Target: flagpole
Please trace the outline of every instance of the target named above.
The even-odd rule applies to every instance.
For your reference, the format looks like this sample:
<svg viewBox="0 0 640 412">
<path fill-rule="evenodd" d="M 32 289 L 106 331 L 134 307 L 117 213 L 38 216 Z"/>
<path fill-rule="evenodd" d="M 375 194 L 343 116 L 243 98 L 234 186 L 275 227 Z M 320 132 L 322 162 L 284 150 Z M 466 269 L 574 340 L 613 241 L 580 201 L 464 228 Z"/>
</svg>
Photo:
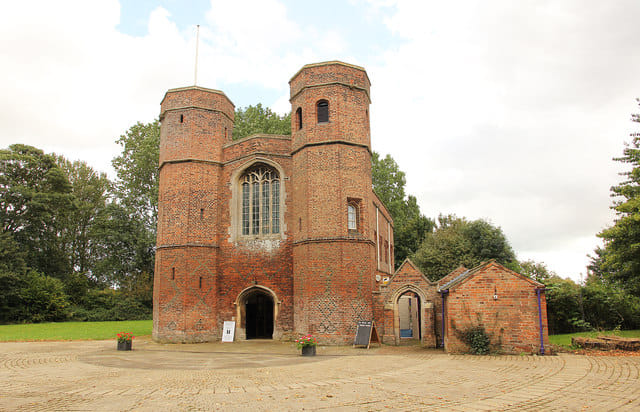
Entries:
<svg viewBox="0 0 640 412">
<path fill-rule="evenodd" d="M 197 85 L 197 80 L 198 62 L 198 57 L 199 37 L 199 29 L 200 25 L 197 25 L 196 45 L 195 59 L 194 76 L 194 86 Z"/>
</svg>

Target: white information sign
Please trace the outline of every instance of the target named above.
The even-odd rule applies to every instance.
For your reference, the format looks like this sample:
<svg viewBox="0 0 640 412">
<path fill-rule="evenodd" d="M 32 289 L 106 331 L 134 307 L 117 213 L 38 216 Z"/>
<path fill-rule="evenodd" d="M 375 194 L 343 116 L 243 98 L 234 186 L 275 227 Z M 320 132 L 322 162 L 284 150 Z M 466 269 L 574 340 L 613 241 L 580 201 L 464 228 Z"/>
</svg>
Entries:
<svg viewBox="0 0 640 412">
<path fill-rule="evenodd" d="M 233 342 L 234 340 L 235 328 L 235 321 L 224 321 L 222 340 L 222 342 Z"/>
</svg>

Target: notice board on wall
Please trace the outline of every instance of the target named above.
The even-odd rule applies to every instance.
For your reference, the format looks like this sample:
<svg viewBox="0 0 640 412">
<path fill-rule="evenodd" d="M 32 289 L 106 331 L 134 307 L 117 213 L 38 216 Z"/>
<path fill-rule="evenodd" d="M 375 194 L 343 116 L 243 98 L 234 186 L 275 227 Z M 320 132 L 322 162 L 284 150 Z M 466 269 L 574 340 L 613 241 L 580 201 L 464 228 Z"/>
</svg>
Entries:
<svg viewBox="0 0 640 412">
<path fill-rule="evenodd" d="M 380 342 L 374 321 L 357 321 L 357 327 L 356 334 L 353 346 L 365 346 L 368 350 L 370 343 L 375 342 L 380 344 Z"/>
</svg>

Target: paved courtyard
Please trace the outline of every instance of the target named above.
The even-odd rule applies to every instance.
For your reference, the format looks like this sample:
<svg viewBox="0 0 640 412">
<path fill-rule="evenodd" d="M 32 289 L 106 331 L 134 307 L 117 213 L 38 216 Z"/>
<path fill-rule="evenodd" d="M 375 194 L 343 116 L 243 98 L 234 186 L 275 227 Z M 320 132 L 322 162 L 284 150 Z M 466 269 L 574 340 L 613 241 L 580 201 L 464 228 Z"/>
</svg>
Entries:
<svg viewBox="0 0 640 412">
<path fill-rule="evenodd" d="M 507 356 L 485 357 L 448 355 L 441 352 L 413 347 L 383 347 L 366 350 L 347 347 L 319 347 L 317 357 L 303 359 L 292 344 L 262 341 L 240 342 L 231 344 L 163 345 L 137 338 L 132 352 L 116 352 L 115 341 L 0 343 L 0 410 L 112 411 L 229 410 L 424 410 L 429 409 L 459 411 L 494 410 L 636 410 L 640 410 L 640 357 L 587 356 L 564 354 L 556 356 Z"/>
</svg>

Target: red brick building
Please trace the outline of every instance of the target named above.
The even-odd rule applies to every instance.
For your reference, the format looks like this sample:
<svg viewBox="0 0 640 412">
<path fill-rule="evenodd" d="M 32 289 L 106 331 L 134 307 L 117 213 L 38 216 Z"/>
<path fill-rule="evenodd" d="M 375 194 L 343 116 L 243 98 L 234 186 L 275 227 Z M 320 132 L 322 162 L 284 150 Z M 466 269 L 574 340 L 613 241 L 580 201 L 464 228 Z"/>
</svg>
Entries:
<svg viewBox="0 0 640 412">
<path fill-rule="evenodd" d="M 166 341 L 204 341 L 220 339 L 223 321 L 236 320 L 236 339 L 267 338 L 284 339 L 311 332 L 324 342 L 344 343 L 352 341 L 357 320 L 373 318 L 373 293 L 382 277 L 391 275 L 393 265 L 393 241 L 392 222 L 387 211 L 372 190 L 369 114 L 369 78 L 363 68 L 339 62 L 305 65 L 290 81 L 292 112 L 292 136 L 256 135 L 232 142 L 234 106 L 223 92 L 194 86 L 169 90 L 161 103 L 160 177 L 157 251 L 154 287 L 154 339 Z"/>
<path fill-rule="evenodd" d="M 375 294 L 380 312 L 375 314 L 383 343 L 394 344 L 418 341 L 428 347 L 444 347 L 447 352 L 467 352 L 470 348 L 462 341 L 462 331 L 482 325 L 490 339 L 491 350 L 512 353 L 544 353 L 548 345 L 547 315 L 544 285 L 508 269 L 492 260 L 469 270 L 462 266 L 456 269 L 436 282 L 431 282 L 408 258 L 388 282 L 384 283 Z M 403 306 L 417 309 L 403 311 Z"/>
<path fill-rule="evenodd" d="M 235 107 L 223 92 L 196 86 L 168 90 L 161 104 L 161 128 L 157 246 L 154 285 L 154 339 L 172 342 L 191 342 L 220 340 L 224 321 L 236 321 L 235 339 L 271 338 L 288 339 L 312 332 L 322 343 L 352 343 L 357 321 L 374 319 L 383 339 L 400 344 L 412 323 L 393 318 L 419 317 L 421 342 L 429 346 L 437 345 L 437 285 L 429 283 L 410 262 L 393 275 L 393 223 L 388 211 L 372 190 L 370 130 L 369 124 L 370 82 L 364 68 L 336 61 L 305 65 L 289 82 L 292 119 L 292 136 L 256 135 L 231 141 Z M 384 285 L 392 276 L 396 285 L 402 280 L 405 286 L 389 297 Z"/>
</svg>

